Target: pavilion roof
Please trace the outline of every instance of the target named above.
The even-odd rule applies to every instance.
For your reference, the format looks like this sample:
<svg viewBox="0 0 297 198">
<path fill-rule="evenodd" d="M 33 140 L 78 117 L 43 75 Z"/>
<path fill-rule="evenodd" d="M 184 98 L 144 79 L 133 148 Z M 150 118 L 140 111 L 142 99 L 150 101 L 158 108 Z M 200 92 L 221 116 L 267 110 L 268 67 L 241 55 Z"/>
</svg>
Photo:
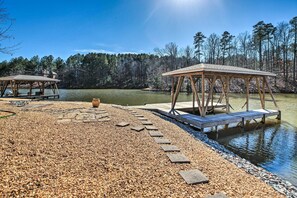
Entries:
<svg viewBox="0 0 297 198">
<path fill-rule="evenodd" d="M 196 65 L 195 65 L 179 69 L 168 72 L 161 74 L 164 76 L 185 76 L 191 74 L 199 73 L 203 73 L 204 72 L 205 74 L 210 73 L 229 74 L 247 75 L 258 76 L 276 76 L 276 74 L 270 72 L 266 72 L 257 70 L 248 69 L 241 67 L 223 65 L 207 64 L 198 64 Z"/>
<path fill-rule="evenodd" d="M 12 76 L 0 77 L 0 81 L 25 81 L 42 82 L 59 82 L 60 80 L 52 78 L 50 78 L 42 76 L 25 75 L 14 75 L 16 76 Z"/>
</svg>

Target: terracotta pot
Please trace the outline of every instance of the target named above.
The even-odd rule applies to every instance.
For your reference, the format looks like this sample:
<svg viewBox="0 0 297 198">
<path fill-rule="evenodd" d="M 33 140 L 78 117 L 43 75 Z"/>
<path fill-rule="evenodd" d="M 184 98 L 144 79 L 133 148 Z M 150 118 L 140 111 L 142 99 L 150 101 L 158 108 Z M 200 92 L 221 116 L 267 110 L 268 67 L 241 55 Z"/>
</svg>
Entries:
<svg viewBox="0 0 297 198">
<path fill-rule="evenodd" d="M 92 103 L 92 104 L 94 108 L 98 108 L 100 104 L 100 99 L 98 98 L 93 98 Z"/>
</svg>

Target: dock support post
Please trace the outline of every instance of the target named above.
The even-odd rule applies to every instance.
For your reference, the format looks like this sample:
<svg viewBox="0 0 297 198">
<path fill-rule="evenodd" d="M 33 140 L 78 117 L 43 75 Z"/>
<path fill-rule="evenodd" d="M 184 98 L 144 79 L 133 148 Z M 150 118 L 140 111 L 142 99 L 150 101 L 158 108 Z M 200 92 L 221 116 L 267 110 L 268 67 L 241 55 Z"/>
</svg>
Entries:
<svg viewBox="0 0 297 198">
<path fill-rule="evenodd" d="M 242 122 L 241 120 L 242 125 L 241 126 L 244 131 L 245 121 L 244 117 L 242 117 L 242 118 Z"/>
<path fill-rule="evenodd" d="M 276 118 L 277 120 L 281 120 L 281 111 L 279 109 L 278 113 L 279 112 L 278 116 Z"/>
<path fill-rule="evenodd" d="M 261 122 L 263 124 L 265 124 L 266 115 L 264 114 L 263 114 Z"/>
<path fill-rule="evenodd" d="M 224 129 L 225 130 L 227 130 L 229 125 L 230 124 L 225 124 Z"/>
</svg>

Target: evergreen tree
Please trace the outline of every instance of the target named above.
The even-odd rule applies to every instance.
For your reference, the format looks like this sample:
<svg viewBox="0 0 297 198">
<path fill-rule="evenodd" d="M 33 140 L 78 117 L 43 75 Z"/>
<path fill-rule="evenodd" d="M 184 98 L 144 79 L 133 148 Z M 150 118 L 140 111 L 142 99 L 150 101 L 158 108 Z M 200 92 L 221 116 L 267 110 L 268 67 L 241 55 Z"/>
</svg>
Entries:
<svg viewBox="0 0 297 198">
<path fill-rule="evenodd" d="M 202 62 L 201 61 L 200 56 L 201 58 L 202 52 L 202 46 L 205 38 L 206 38 L 203 34 L 202 32 L 197 32 L 194 37 L 194 42 L 195 54 L 198 60 L 198 63 Z"/>
</svg>

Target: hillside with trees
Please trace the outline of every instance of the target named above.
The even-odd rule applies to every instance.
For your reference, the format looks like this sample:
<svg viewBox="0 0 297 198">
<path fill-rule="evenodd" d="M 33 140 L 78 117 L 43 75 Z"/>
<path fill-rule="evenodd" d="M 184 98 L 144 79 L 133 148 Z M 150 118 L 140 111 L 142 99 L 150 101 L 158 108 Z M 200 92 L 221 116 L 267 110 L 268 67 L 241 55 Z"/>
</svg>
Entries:
<svg viewBox="0 0 297 198">
<path fill-rule="evenodd" d="M 37 55 L 29 59 L 22 57 L 13 58 L 9 61 L 4 61 L 0 63 L 0 76 L 4 76 L 20 74 L 37 75 L 42 75 L 46 72 L 51 78 L 56 72 L 61 82 L 59 87 L 66 88 L 145 88 L 150 87 L 155 89 L 170 90 L 170 83 L 169 79 L 161 77 L 161 73 L 196 64 L 204 63 L 239 66 L 240 67 L 272 72 L 277 74 L 277 78 L 271 79 L 275 91 L 288 92 L 296 92 L 297 88 L 296 78 L 297 32 L 297 17 L 293 17 L 289 22 L 282 22 L 274 26 L 273 24 L 260 21 L 254 25 L 252 33 L 244 32 L 237 35 L 233 35 L 227 31 L 220 34 L 213 33 L 207 37 L 201 32 L 197 32 L 193 37 L 193 47 L 189 46 L 181 48 L 172 42 L 161 48 L 154 49 L 155 54 L 107 54 L 99 53 L 77 54 L 71 56 L 64 60 L 59 57 L 53 57 L 52 55 L 41 57 Z"/>
</svg>

